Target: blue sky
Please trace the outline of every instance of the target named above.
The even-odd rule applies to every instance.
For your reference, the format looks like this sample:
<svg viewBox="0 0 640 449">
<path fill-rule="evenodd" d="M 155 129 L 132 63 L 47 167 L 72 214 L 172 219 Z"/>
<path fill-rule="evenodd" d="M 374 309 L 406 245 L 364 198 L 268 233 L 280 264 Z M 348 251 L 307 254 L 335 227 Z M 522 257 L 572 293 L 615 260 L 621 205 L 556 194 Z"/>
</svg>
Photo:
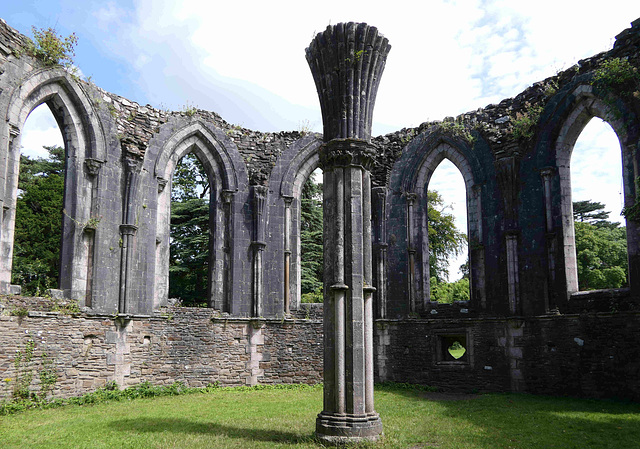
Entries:
<svg viewBox="0 0 640 449">
<path fill-rule="evenodd" d="M 510 0 L 357 1 L 329 0 L 317 4 L 294 1 L 192 1 L 184 0 L 122 1 L 23 0 L 1 2 L 0 17 L 24 34 L 31 35 L 31 25 L 41 28 L 54 27 L 62 35 L 77 33 L 76 63 L 84 75 L 103 88 L 142 104 L 179 110 L 187 104 L 218 112 L 227 122 L 262 131 L 296 130 L 308 123 L 316 132 L 321 130 L 320 111 L 315 87 L 303 51 L 317 32 L 341 21 L 362 21 L 378 27 L 392 45 L 378 93 L 372 134 L 376 135 L 473 110 L 518 94 L 531 84 L 552 75 L 582 59 L 611 48 L 615 36 L 640 15 L 637 0 L 611 0 L 595 9 L 583 1 L 538 0 L 534 3 Z M 601 124 L 591 123 L 579 140 L 587 147 L 574 165 L 586 172 L 572 173 L 575 199 L 592 199 L 606 203 L 609 210 L 620 209 L 620 152 L 612 132 Z M 25 151 L 34 152 L 60 135 L 51 118 L 34 112 L 27 122 L 22 141 Z M 465 228 L 464 193 L 451 166 L 442 166 L 434 173 L 434 185 L 455 208 L 460 228 Z M 602 165 L 610 160 L 615 166 L 609 169 Z"/>
</svg>

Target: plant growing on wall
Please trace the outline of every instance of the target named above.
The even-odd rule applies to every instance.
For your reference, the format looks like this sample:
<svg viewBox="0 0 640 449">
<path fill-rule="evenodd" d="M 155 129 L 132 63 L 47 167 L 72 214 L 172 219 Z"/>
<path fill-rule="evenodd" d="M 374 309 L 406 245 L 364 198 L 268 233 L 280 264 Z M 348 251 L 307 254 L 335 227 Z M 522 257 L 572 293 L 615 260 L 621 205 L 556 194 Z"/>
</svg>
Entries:
<svg viewBox="0 0 640 449">
<path fill-rule="evenodd" d="M 534 136 L 535 128 L 538 124 L 543 107 L 539 105 L 531 105 L 530 103 L 526 103 L 524 110 L 515 113 L 515 115 L 511 119 L 511 132 L 514 138 L 524 140 L 529 140 Z"/>
<path fill-rule="evenodd" d="M 55 28 L 39 29 L 32 26 L 32 30 L 35 42 L 31 41 L 27 49 L 32 55 L 41 60 L 48 66 L 61 65 L 66 68 L 71 67 L 74 62 L 73 57 L 76 55 L 74 49 L 77 44 L 77 36 L 73 33 L 66 37 L 57 34 Z"/>
<path fill-rule="evenodd" d="M 640 87 L 640 74 L 637 68 L 630 63 L 627 58 L 614 58 L 603 61 L 594 72 L 592 83 L 594 87 L 606 90 L 616 90 L 623 97 L 638 93 L 636 92 Z"/>
</svg>

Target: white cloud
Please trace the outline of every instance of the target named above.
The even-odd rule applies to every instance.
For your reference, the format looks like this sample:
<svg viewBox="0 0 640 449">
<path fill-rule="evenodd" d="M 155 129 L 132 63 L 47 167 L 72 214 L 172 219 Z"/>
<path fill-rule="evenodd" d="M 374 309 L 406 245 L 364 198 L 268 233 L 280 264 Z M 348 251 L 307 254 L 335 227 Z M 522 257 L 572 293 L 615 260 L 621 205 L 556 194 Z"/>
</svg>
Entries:
<svg viewBox="0 0 640 449">
<path fill-rule="evenodd" d="M 114 2 L 108 2 L 92 14 L 95 19 L 95 24 L 100 30 L 105 31 L 112 27 L 116 26 L 121 18 L 127 14 L 125 9 L 121 8 Z"/>
<path fill-rule="evenodd" d="M 621 149 L 617 136 L 611 127 L 600 119 L 594 118 L 587 125 L 579 137 L 572 154 L 571 163 L 572 201 L 590 200 L 606 204 L 606 210 L 611 212 L 610 219 L 614 221 L 622 221 L 620 214 L 623 204 Z"/>
<path fill-rule="evenodd" d="M 48 157 L 47 151 L 43 149 L 43 146 L 64 146 L 60 130 L 51 112 L 44 103 L 32 111 L 26 121 L 21 134 L 21 153 L 33 157 Z"/>
</svg>

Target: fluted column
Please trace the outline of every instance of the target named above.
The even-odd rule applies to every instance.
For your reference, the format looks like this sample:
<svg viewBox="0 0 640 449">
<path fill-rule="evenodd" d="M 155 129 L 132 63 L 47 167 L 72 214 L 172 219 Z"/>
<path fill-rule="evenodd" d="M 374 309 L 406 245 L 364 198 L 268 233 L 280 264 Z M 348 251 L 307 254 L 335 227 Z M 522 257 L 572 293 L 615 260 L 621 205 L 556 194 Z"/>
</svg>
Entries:
<svg viewBox="0 0 640 449">
<path fill-rule="evenodd" d="M 332 443 L 346 443 L 364 440 L 375 441 L 382 432 L 382 424 L 373 403 L 373 306 L 371 228 L 371 199 L 370 168 L 376 151 L 370 142 L 371 119 L 379 82 L 390 47 L 387 40 L 376 29 L 365 24 L 348 23 L 330 26 L 313 40 L 306 53 L 318 92 L 322 110 L 325 142 L 319 151 L 320 163 L 324 173 L 323 187 L 324 233 L 324 406 L 316 421 L 316 432 L 319 439 Z"/>
</svg>

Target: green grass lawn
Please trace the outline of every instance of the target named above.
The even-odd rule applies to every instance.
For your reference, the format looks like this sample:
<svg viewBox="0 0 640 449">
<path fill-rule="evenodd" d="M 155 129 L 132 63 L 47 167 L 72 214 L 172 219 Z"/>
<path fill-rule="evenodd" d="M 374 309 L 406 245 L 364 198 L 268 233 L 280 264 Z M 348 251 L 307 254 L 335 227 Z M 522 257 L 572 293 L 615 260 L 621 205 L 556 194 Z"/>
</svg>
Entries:
<svg viewBox="0 0 640 449">
<path fill-rule="evenodd" d="M 279 447 L 320 448 L 313 438 L 316 414 L 322 409 L 322 388 L 298 390 L 269 390 L 239 391 L 220 389 L 207 393 L 113 402 L 87 406 L 70 406 L 54 409 L 36 410 L 0 417 L 0 449 L 39 448 L 164 448 L 272 448 Z M 640 404 L 508 394 L 490 394 L 454 400 L 442 395 L 395 387 L 379 387 L 376 391 L 376 408 L 382 418 L 385 436 L 382 442 L 372 446 L 384 448 L 533 448 L 616 448 L 640 448 Z"/>
</svg>

